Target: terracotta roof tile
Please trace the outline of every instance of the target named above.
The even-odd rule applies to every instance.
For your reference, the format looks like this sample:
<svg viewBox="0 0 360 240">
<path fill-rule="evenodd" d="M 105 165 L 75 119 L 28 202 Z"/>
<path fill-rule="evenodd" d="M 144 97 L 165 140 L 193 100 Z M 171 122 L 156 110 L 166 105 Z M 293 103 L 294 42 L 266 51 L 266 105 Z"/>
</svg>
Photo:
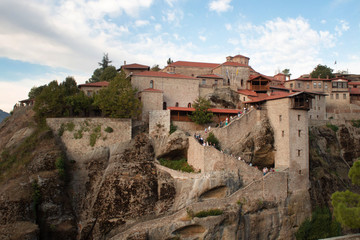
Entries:
<svg viewBox="0 0 360 240">
<path fill-rule="evenodd" d="M 229 66 L 244 67 L 249 67 L 249 65 L 239 63 L 235 62 L 225 62 L 222 64 L 220 65 Z"/>
<path fill-rule="evenodd" d="M 350 95 L 360 95 L 360 88 L 351 88 L 350 91 Z"/>
<path fill-rule="evenodd" d="M 163 91 L 158 89 L 151 88 L 147 88 L 147 89 L 142 90 L 142 92 L 154 92 L 163 93 Z"/>
<path fill-rule="evenodd" d="M 214 113 L 231 113 L 236 114 L 241 110 L 237 109 L 223 109 L 211 108 L 207 110 Z M 169 107 L 166 109 L 177 111 L 188 111 L 192 112 L 195 111 L 195 108 L 178 107 Z"/>
<path fill-rule="evenodd" d="M 122 65 L 121 68 L 130 69 L 149 69 L 150 67 L 148 66 L 135 63 L 133 64 Z"/>
<path fill-rule="evenodd" d="M 150 71 L 146 71 L 142 72 L 133 74 L 133 76 L 146 76 L 155 77 L 172 78 L 177 78 L 190 79 L 199 80 L 196 78 L 184 75 L 178 74 L 173 74 L 164 72 Z"/>
<path fill-rule="evenodd" d="M 240 95 L 241 94 L 249 96 L 257 96 L 257 93 L 253 91 L 245 89 L 240 89 L 237 91 Z"/>
<path fill-rule="evenodd" d="M 190 67 L 207 68 L 213 68 L 219 66 L 219 64 L 217 63 L 211 63 L 195 62 L 182 61 L 178 61 L 170 64 L 169 66 L 175 66 Z"/>
</svg>

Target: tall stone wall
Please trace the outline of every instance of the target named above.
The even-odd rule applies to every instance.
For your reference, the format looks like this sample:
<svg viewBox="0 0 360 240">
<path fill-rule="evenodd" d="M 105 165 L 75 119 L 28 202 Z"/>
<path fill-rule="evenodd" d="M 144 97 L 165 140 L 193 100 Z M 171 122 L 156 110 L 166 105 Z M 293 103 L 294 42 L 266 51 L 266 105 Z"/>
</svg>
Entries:
<svg viewBox="0 0 360 240">
<path fill-rule="evenodd" d="M 131 140 L 131 130 L 132 126 L 131 119 L 98 118 L 50 118 L 46 119 L 48 126 L 53 130 L 54 134 L 61 135 L 60 137 L 66 148 L 69 159 L 76 159 L 81 158 L 85 153 L 92 152 L 94 149 L 102 147 L 108 147 L 119 143 L 126 142 Z M 96 140 L 94 146 L 90 146 L 90 138 L 94 138 L 96 134 Z M 108 130 L 113 129 L 111 133 L 104 130 L 109 126 Z M 71 131 L 71 125 L 73 125 L 73 129 Z"/>
<path fill-rule="evenodd" d="M 166 136 L 169 134 L 170 128 L 170 110 L 155 110 L 149 112 L 149 134 L 152 135 L 162 136 Z"/>
</svg>

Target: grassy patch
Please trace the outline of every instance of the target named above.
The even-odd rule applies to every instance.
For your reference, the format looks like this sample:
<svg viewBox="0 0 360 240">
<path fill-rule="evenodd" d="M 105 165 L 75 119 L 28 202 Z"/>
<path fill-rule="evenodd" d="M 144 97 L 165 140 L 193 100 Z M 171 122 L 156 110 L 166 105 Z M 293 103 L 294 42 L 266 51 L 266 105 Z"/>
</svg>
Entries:
<svg viewBox="0 0 360 240">
<path fill-rule="evenodd" d="M 169 160 L 165 159 L 161 158 L 163 159 L 159 159 L 160 164 L 166 167 L 176 170 L 186 172 L 194 172 L 194 169 L 188 164 L 186 159 L 183 158 L 179 160 Z"/>
<path fill-rule="evenodd" d="M 21 143 L 14 150 L 10 150 L 6 149 L 0 153 L 0 182 L 4 180 L 4 179 L 8 179 L 16 175 L 21 173 L 22 169 L 32 160 L 32 155 L 35 149 L 40 143 L 42 140 L 49 139 L 53 137 L 52 133 L 47 126 L 43 126 L 37 128 L 34 132 Z"/>
<path fill-rule="evenodd" d="M 90 135 L 90 146 L 92 146 L 93 147 L 96 143 L 97 139 L 101 136 L 101 126 L 99 125 L 96 127 L 95 127 Z"/>
<path fill-rule="evenodd" d="M 335 132 L 337 132 L 339 128 L 338 127 L 338 126 L 328 123 L 329 124 L 326 124 L 327 127 L 331 129 Z"/>
<path fill-rule="evenodd" d="M 212 145 L 215 144 L 215 148 L 219 150 L 220 150 L 220 145 L 219 141 L 216 137 L 211 131 L 206 139 L 207 142 Z"/>
<path fill-rule="evenodd" d="M 360 128 L 360 120 L 352 120 L 352 126 L 358 128 Z"/>
<path fill-rule="evenodd" d="M 170 129 L 169 133 L 170 135 L 176 131 L 177 130 L 177 126 L 176 126 L 171 123 L 170 125 Z"/>
</svg>

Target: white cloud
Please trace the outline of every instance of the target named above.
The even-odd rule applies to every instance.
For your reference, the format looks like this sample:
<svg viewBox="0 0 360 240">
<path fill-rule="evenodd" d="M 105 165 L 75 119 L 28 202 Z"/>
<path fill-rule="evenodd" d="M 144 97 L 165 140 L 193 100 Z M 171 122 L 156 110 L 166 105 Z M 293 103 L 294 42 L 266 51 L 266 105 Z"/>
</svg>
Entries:
<svg viewBox="0 0 360 240">
<path fill-rule="evenodd" d="M 326 24 L 327 21 L 324 19 L 322 20 L 321 21 L 322 24 Z"/>
<path fill-rule="evenodd" d="M 155 30 L 157 31 L 161 31 L 162 27 L 161 24 L 155 24 Z"/>
<path fill-rule="evenodd" d="M 248 51 L 243 54 L 250 56 L 254 59 L 251 63 L 255 70 L 271 75 L 274 71 L 276 67 L 280 67 L 280 69 L 289 68 L 294 77 L 307 73 L 313 69 L 317 64 L 321 63 L 321 51 L 335 46 L 335 39 L 334 35 L 327 31 L 317 31 L 312 29 L 309 22 L 299 16 L 298 18 L 284 20 L 280 18 L 265 22 L 263 25 L 243 24 L 238 26 L 239 36 L 240 42 L 242 47 Z"/>
<path fill-rule="evenodd" d="M 137 20 L 136 19 L 135 24 L 136 27 L 140 27 L 144 26 L 149 25 L 149 21 L 145 20 Z"/>
<path fill-rule="evenodd" d="M 201 41 L 205 42 L 207 38 L 204 36 L 200 35 L 199 38 Z"/>
<path fill-rule="evenodd" d="M 229 40 L 228 38 L 228 43 L 229 43 L 233 45 L 238 45 L 239 44 L 239 40 L 235 38 L 230 38 Z"/>
<path fill-rule="evenodd" d="M 232 25 L 230 24 L 225 24 L 226 31 L 227 30 L 229 31 L 232 30 Z"/>
<path fill-rule="evenodd" d="M 230 4 L 232 0 L 214 0 L 209 3 L 209 8 L 211 11 L 215 11 L 219 13 L 228 11 L 232 9 L 233 8 Z"/>
<path fill-rule="evenodd" d="M 345 32 L 349 30 L 350 28 L 349 24 L 348 22 L 344 20 L 340 20 L 338 25 L 335 28 L 335 30 L 338 36 L 342 36 L 343 32 Z"/>
</svg>

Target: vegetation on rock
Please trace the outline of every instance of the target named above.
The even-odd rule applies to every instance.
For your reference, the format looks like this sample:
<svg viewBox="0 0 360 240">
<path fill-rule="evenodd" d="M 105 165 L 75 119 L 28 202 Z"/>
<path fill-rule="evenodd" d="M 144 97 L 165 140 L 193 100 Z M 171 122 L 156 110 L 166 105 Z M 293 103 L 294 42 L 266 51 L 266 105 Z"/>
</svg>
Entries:
<svg viewBox="0 0 360 240">
<path fill-rule="evenodd" d="M 185 172 L 194 172 L 194 169 L 188 164 L 186 159 L 183 158 L 179 160 L 169 160 L 162 158 L 160 159 L 159 160 L 160 164 L 166 167 L 171 168 L 171 169 L 180 171 Z"/>
<path fill-rule="evenodd" d="M 197 98 L 193 104 L 194 109 L 195 107 L 195 111 L 189 116 L 191 120 L 198 124 L 204 124 L 212 122 L 213 113 L 208 111 L 208 110 L 210 107 L 210 101 L 206 100 L 205 98 L 199 97 L 198 100 Z"/>
<path fill-rule="evenodd" d="M 216 137 L 211 131 L 206 139 L 206 141 L 212 144 L 215 144 L 215 148 L 219 150 L 220 150 L 220 145 L 219 141 Z"/>
<path fill-rule="evenodd" d="M 332 214 L 328 208 L 317 208 L 312 214 L 311 220 L 307 219 L 303 222 L 295 235 L 297 240 L 313 240 L 325 238 L 333 237 L 341 235 L 341 229 L 340 225 L 337 221 L 332 218 Z"/>
<path fill-rule="evenodd" d="M 318 64 L 310 74 L 311 78 L 319 78 L 317 77 L 324 78 L 332 78 L 334 77 L 333 70 L 325 65 Z"/>
<path fill-rule="evenodd" d="M 332 195 L 331 200 L 332 198 L 332 204 L 334 208 L 334 214 L 337 220 L 343 225 L 353 229 L 356 228 L 360 228 L 360 194 L 355 193 L 348 190 L 344 192 L 336 192 Z M 354 185 L 360 185 L 360 161 L 356 161 L 351 168 L 348 175 Z"/>
</svg>

